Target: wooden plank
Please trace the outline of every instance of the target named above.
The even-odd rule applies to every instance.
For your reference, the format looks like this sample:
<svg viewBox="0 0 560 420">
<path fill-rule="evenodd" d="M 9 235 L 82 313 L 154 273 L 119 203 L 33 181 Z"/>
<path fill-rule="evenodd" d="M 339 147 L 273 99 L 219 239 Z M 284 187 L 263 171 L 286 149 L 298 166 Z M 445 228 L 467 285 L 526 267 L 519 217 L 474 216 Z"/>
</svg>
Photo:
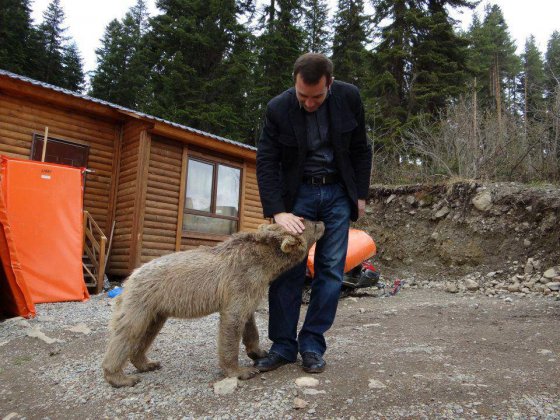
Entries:
<svg viewBox="0 0 560 420">
<path fill-rule="evenodd" d="M 159 214 L 155 214 L 147 213 L 145 216 L 145 220 L 148 220 L 154 222 L 177 223 L 177 215 L 173 216 Z"/>
<path fill-rule="evenodd" d="M 178 214 L 177 210 L 173 210 L 173 211 L 167 209 L 153 208 L 149 213 L 153 221 L 153 216 L 158 216 L 170 218 L 176 220 Z M 169 220 L 171 219 L 166 219 Z"/>
<path fill-rule="evenodd" d="M 171 205 L 171 209 L 177 209 L 178 205 L 179 197 L 174 195 L 163 193 L 160 189 L 157 193 L 155 192 L 150 192 L 155 190 L 149 189 L 147 196 L 148 202 L 156 202 L 163 203 Z"/>
<path fill-rule="evenodd" d="M 174 239 L 174 235 L 168 236 L 170 235 L 156 235 L 148 234 L 144 232 L 143 237 L 143 241 L 145 240 L 149 242 L 164 242 L 164 243 L 168 241 L 170 237 Z M 174 246 L 174 241 L 173 239 L 170 243 Z"/>
<path fill-rule="evenodd" d="M 107 189 L 109 188 L 111 183 L 111 179 L 108 177 L 97 177 L 93 174 L 89 174 L 86 178 L 86 183 L 91 186 L 97 188 Z"/>
<path fill-rule="evenodd" d="M 181 246 L 182 236 L 182 230 L 184 214 L 185 202 L 186 180 L 187 169 L 188 153 L 188 148 L 184 146 L 182 156 L 182 161 L 180 181 L 179 196 L 179 204 L 178 211 L 175 249 L 176 251 L 180 250 Z"/>
<path fill-rule="evenodd" d="M 179 185 L 175 186 L 176 185 L 171 185 L 168 183 L 164 183 L 156 181 L 153 180 L 151 175 L 149 175 L 148 178 L 148 187 L 151 191 L 152 189 L 164 191 L 174 194 L 178 197 L 179 195 Z"/>
<path fill-rule="evenodd" d="M 262 208 L 262 206 L 260 200 L 254 200 L 256 199 L 246 197 L 246 205 L 255 208 Z"/>
<path fill-rule="evenodd" d="M 143 252 L 143 256 L 148 256 L 157 257 L 159 256 L 168 254 L 173 252 L 173 250 L 157 250 L 152 248 L 148 248 Z M 141 257 L 140 256 L 138 261 L 140 264 L 141 258 Z"/>
<path fill-rule="evenodd" d="M 180 169 L 180 164 L 182 161 L 182 154 L 178 151 L 182 150 L 182 147 L 176 151 L 172 153 L 163 151 L 158 148 L 157 152 L 160 153 L 155 153 L 151 155 L 151 163 L 155 163 L 157 165 L 163 165 L 167 164 L 171 166 L 176 169 Z"/>
<path fill-rule="evenodd" d="M 264 219 L 262 212 L 256 211 L 254 211 L 250 209 L 246 209 L 246 216 L 249 217 L 256 219 Z"/>
<path fill-rule="evenodd" d="M 145 204 L 146 202 L 146 206 L 155 211 L 160 210 L 165 210 L 177 213 L 177 205 L 175 204 L 169 204 L 165 202 L 161 201 L 157 201 L 151 200 L 146 199 Z"/>
<path fill-rule="evenodd" d="M 160 241 L 154 242 L 143 239 L 143 251 L 142 255 L 150 255 L 145 252 L 149 252 L 149 250 L 155 251 L 160 250 L 168 251 L 169 253 L 175 251 L 174 237 L 173 239 L 169 243 Z"/>
<path fill-rule="evenodd" d="M 150 173 L 154 174 L 155 175 L 167 177 L 171 179 L 174 179 L 178 177 L 179 173 L 178 171 L 170 171 L 162 168 L 152 167 L 151 168 Z"/>
<path fill-rule="evenodd" d="M 167 176 L 154 173 L 150 173 L 148 178 L 149 180 L 153 180 L 155 182 L 168 183 L 171 187 L 171 185 L 175 187 L 180 187 L 181 183 L 181 179 L 170 178 Z"/>
<path fill-rule="evenodd" d="M 108 204 L 107 221 L 106 226 L 112 226 L 114 220 L 116 225 L 115 216 L 116 209 L 118 189 L 119 182 L 120 168 L 120 159 L 122 142 L 123 134 L 123 126 L 121 125 L 118 131 L 118 136 L 116 136 L 114 147 L 114 155 L 112 165 L 111 183 L 111 187 L 109 191 Z"/>
<path fill-rule="evenodd" d="M 5 129 L 4 125 L 0 125 L 0 137 L 2 140 L 2 144 L 6 144 L 8 145 L 31 149 L 32 141 L 32 136 L 28 134 L 23 134 L 15 133 L 11 131 Z"/>
<path fill-rule="evenodd" d="M 153 217 L 156 215 L 151 215 L 151 217 L 148 217 L 149 212 L 147 212 L 145 216 L 146 226 L 155 229 L 172 230 L 175 234 L 177 223 L 177 215 L 173 218 Z"/>
<path fill-rule="evenodd" d="M 143 226 L 146 204 L 147 180 L 149 167 L 151 142 L 151 137 L 145 130 L 141 132 L 140 140 L 138 170 L 138 194 L 134 210 L 133 237 L 131 245 L 131 269 L 136 268 L 140 263 L 143 247 L 142 242 Z"/>
<path fill-rule="evenodd" d="M 28 154 L 24 154 L 7 152 L 2 151 L 1 153 L 6 156 L 19 159 L 28 159 Z"/>
<path fill-rule="evenodd" d="M 151 165 L 159 167 L 166 168 L 170 170 L 176 170 L 178 167 L 180 170 L 181 161 L 180 155 L 177 159 L 176 157 L 167 155 L 167 156 L 156 153 L 152 153 L 151 156 Z"/>
<path fill-rule="evenodd" d="M 84 205 L 86 208 L 86 210 L 91 209 L 96 209 L 100 211 L 98 212 L 106 216 L 107 204 L 108 203 L 104 200 L 100 202 L 100 200 L 90 199 L 92 198 L 88 197 L 84 200 Z"/>
<path fill-rule="evenodd" d="M 165 238 L 171 237 L 175 238 L 175 229 L 166 229 L 161 226 L 157 227 L 158 228 L 148 227 L 145 225 L 144 229 L 144 233 L 145 237 L 167 237 Z"/>
<path fill-rule="evenodd" d="M 246 174 L 247 168 L 245 162 L 241 171 L 240 189 L 239 216 L 238 231 L 243 227 L 245 214 L 245 202 L 246 196 L 245 192 L 246 180 Z"/>
<path fill-rule="evenodd" d="M 16 154 L 24 156 L 28 158 L 28 157 L 30 153 L 30 148 L 23 148 L 21 147 L 4 144 L 0 144 L 0 151 L 3 153 L 9 153 Z"/>
</svg>

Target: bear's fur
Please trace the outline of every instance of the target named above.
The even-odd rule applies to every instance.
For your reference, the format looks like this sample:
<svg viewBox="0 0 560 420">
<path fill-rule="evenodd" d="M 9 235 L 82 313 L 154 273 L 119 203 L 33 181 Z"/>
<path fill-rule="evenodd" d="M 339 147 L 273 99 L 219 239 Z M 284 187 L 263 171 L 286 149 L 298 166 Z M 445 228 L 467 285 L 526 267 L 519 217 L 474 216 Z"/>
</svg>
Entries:
<svg viewBox="0 0 560 420">
<path fill-rule="evenodd" d="M 267 356 L 266 352 L 260 349 L 258 332 L 254 318 L 254 312 L 267 292 L 269 284 L 283 272 L 305 259 L 309 249 L 324 233 L 324 223 L 304 220 L 305 230 L 301 235 L 292 234 L 275 224 L 262 226 L 255 233 L 238 233 L 215 247 L 207 247 L 169 254 L 155 259 L 136 269 L 124 284 L 124 291 L 117 299 L 110 324 L 111 332 L 107 350 L 102 365 L 105 378 L 114 387 L 134 386 L 140 379 L 136 376 L 126 376 L 122 370 L 128 359 L 141 372 L 159 369 L 160 363 L 147 360 L 146 352 L 168 317 L 183 318 L 197 318 L 216 312 L 220 313 L 218 340 L 219 364 L 227 376 L 248 379 L 258 373 L 255 367 L 240 367 L 238 361 L 239 346 L 241 338 L 249 357 L 255 359 Z"/>
</svg>

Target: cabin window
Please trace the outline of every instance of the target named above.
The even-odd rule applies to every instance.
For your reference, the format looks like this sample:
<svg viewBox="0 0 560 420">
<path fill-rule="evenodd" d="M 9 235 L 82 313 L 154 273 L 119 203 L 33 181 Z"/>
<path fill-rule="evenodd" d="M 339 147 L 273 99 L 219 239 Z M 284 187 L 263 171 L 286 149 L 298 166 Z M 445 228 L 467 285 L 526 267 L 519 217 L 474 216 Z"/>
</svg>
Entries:
<svg viewBox="0 0 560 420">
<path fill-rule="evenodd" d="M 45 158 L 45 162 L 63 164 L 76 167 L 86 167 L 89 153 L 89 147 L 85 145 L 70 142 L 48 137 Z M 42 157 L 44 140 L 44 136 L 36 134 L 33 137 L 33 142 L 31 154 L 31 159 L 37 161 L 41 161 Z"/>
<path fill-rule="evenodd" d="M 183 231 L 219 235 L 229 235 L 238 231 L 239 220 L 240 187 L 241 169 L 230 165 L 197 158 L 189 158 L 187 165 L 187 174 L 183 226 Z"/>
</svg>

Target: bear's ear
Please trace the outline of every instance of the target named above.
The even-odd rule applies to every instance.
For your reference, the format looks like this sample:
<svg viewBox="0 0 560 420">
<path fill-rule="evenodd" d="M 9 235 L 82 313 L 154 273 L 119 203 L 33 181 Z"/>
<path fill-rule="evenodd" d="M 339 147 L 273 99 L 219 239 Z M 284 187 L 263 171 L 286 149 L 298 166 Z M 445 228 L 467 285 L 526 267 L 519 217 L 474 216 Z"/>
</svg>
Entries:
<svg viewBox="0 0 560 420">
<path fill-rule="evenodd" d="M 286 235 L 282 241 L 281 246 L 281 250 L 285 253 L 290 253 L 303 246 L 303 242 L 304 240 L 302 236 L 298 236 Z"/>
</svg>

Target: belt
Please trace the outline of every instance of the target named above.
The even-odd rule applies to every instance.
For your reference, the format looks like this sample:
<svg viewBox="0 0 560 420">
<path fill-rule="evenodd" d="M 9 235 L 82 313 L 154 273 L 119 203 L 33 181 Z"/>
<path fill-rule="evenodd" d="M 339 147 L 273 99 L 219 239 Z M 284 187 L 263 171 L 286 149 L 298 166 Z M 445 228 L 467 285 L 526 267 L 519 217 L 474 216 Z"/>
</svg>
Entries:
<svg viewBox="0 0 560 420">
<path fill-rule="evenodd" d="M 317 176 L 304 176 L 303 178 L 303 182 L 307 184 L 314 185 L 324 185 L 331 184 L 339 182 L 340 178 L 338 174 L 325 174 L 327 175 Z"/>
</svg>

